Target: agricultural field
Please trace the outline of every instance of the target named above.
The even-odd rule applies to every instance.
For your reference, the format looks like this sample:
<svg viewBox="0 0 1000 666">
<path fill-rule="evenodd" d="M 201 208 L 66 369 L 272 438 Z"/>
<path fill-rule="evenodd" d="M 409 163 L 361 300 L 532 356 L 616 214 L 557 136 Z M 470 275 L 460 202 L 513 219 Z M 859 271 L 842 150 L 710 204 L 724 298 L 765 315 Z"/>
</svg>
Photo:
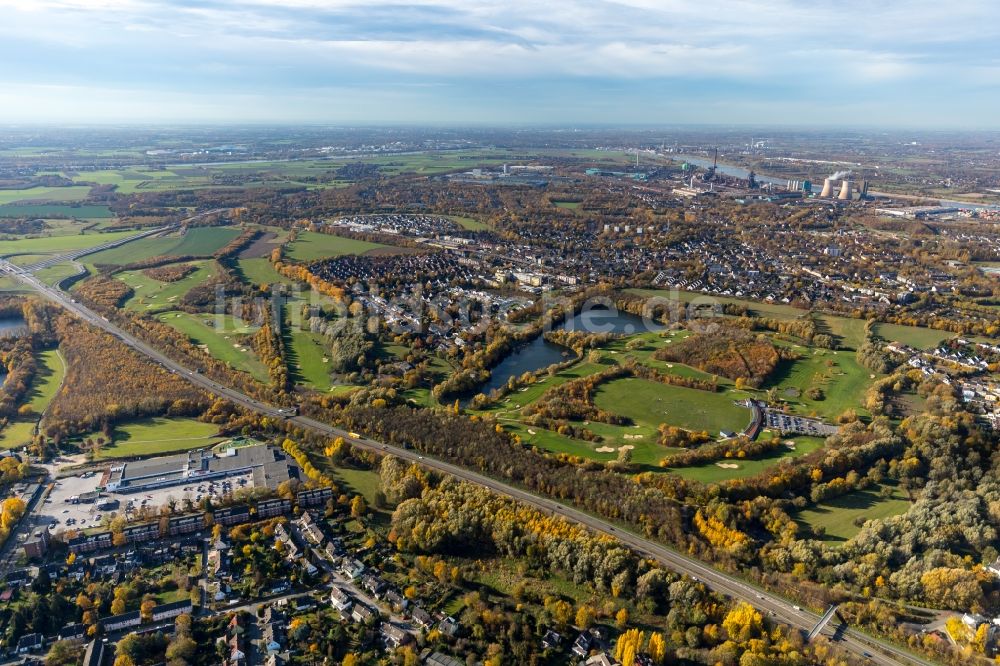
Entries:
<svg viewBox="0 0 1000 666">
<path fill-rule="evenodd" d="M 215 315 L 195 315 L 178 311 L 168 311 L 158 315 L 158 319 L 184 334 L 195 343 L 203 347 L 209 354 L 226 363 L 235 369 L 244 371 L 260 381 L 268 381 L 268 370 L 257 357 L 244 338 L 257 329 L 253 326 L 227 315 L 221 319 L 221 326 Z"/>
<path fill-rule="evenodd" d="M 903 491 L 895 486 L 884 485 L 879 487 L 855 492 L 814 505 L 799 512 L 795 517 L 801 526 L 814 530 L 820 527 L 824 532 L 820 540 L 833 545 L 844 543 L 854 537 L 860 530 L 860 526 L 855 525 L 856 520 L 871 520 L 882 519 L 905 513 L 910 508 L 910 502 Z M 881 497 L 880 489 L 888 486 L 892 491 L 890 497 Z"/>
<path fill-rule="evenodd" d="M 294 261 L 309 262 L 325 258 L 353 254 L 362 254 L 374 250 L 388 248 L 392 246 L 321 233 L 305 231 L 298 234 L 296 240 L 286 246 L 286 256 Z"/>
<path fill-rule="evenodd" d="M 209 256 L 225 245 L 239 234 L 238 229 L 227 227 L 197 227 L 191 229 L 182 237 L 177 233 L 161 236 L 143 238 L 116 248 L 111 248 L 86 257 L 86 262 L 90 265 L 125 265 L 159 256 Z"/>
<path fill-rule="evenodd" d="M 166 309 L 172 309 L 178 301 L 192 288 L 215 277 L 219 272 L 219 268 L 214 261 L 197 261 L 189 263 L 197 268 L 179 281 L 171 282 L 163 282 L 147 276 L 141 271 L 130 271 L 117 274 L 116 278 L 129 285 L 134 290 L 134 296 L 125 303 L 125 307 L 129 310 L 151 312 Z"/>
<path fill-rule="evenodd" d="M 36 217 L 47 218 L 56 216 L 80 219 L 110 219 L 114 217 L 114 213 L 107 206 L 95 205 L 65 205 L 43 204 L 9 204 L 0 206 L 0 217 Z"/>
<path fill-rule="evenodd" d="M 82 234 L 5 240 L 0 241 L 0 255 L 21 254 L 42 254 L 49 255 L 58 253 L 90 248 L 120 239 L 128 236 L 135 235 L 135 231 L 117 231 L 115 232 L 95 232 Z M 128 248 L 130 244 L 126 244 L 114 250 L 122 250 Z"/>
<path fill-rule="evenodd" d="M 156 455 L 198 448 L 210 448 L 224 438 L 218 436 L 218 426 L 186 418 L 161 418 L 157 417 L 135 421 L 116 426 L 113 433 L 112 442 L 101 447 L 96 457 L 100 459 L 106 459 L 137 456 Z"/>
<path fill-rule="evenodd" d="M 245 283 L 254 285 L 275 284 L 293 284 L 294 281 L 282 275 L 275 270 L 267 258 L 248 258 L 237 260 L 237 270 L 242 276 Z"/>
<path fill-rule="evenodd" d="M 82 201 L 89 195 L 90 187 L 86 186 L 52 187 L 44 186 L 40 186 L 25 189 L 15 190 L 0 189 L 0 205 L 29 202 L 68 201 Z"/>
</svg>

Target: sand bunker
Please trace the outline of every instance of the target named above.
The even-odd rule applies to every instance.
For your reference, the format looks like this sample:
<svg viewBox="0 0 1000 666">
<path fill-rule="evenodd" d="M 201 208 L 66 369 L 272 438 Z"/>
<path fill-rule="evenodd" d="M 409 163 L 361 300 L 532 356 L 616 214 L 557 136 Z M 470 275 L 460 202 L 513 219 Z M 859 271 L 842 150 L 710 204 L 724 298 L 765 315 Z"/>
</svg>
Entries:
<svg viewBox="0 0 1000 666">
<path fill-rule="evenodd" d="M 596 451 L 600 453 L 611 453 L 615 451 L 614 447 L 602 446 L 596 449 Z"/>
<path fill-rule="evenodd" d="M 734 463 L 717 462 L 716 465 L 717 466 L 724 469 L 739 469 L 739 465 Z"/>
</svg>

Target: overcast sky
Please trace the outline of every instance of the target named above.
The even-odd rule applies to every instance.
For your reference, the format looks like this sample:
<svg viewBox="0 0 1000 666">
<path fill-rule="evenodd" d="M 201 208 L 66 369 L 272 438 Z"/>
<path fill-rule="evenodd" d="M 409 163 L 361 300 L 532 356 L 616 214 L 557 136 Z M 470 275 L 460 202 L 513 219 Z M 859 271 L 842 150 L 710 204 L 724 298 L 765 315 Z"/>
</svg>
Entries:
<svg viewBox="0 0 1000 666">
<path fill-rule="evenodd" d="M 394 3 L 364 0 L 0 0 L 0 122 L 229 122 L 629 124 L 720 123 L 981 128 L 1000 128 L 1000 7 L 997 0 L 425 0 Z"/>
</svg>

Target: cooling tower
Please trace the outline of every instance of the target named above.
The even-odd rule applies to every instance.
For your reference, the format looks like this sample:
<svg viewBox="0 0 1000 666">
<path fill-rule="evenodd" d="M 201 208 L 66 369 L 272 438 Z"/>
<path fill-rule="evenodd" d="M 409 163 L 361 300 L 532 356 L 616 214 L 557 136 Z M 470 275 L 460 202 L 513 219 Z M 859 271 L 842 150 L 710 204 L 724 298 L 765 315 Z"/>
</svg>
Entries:
<svg viewBox="0 0 1000 666">
<path fill-rule="evenodd" d="M 838 199 L 843 200 L 850 200 L 852 197 L 852 193 L 854 188 L 853 181 L 845 179 L 842 183 Z"/>
<path fill-rule="evenodd" d="M 835 181 L 829 178 L 825 179 L 823 188 L 821 192 L 820 197 L 826 198 L 833 196 L 833 189 L 835 185 Z"/>
</svg>

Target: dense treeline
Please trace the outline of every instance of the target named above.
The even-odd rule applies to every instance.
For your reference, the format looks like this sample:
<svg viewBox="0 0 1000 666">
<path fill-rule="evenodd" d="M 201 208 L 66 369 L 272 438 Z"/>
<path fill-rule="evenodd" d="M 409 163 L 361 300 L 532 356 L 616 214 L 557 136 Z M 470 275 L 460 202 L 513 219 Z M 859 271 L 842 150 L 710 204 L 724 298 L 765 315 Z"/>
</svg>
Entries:
<svg viewBox="0 0 1000 666">
<path fill-rule="evenodd" d="M 664 347 L 655 352 L 654 357 L 659 360 L 686 364 L 710 373 L 747 383 L 752 386 L 759 386 L 774 370 L 782 354 L 766 336 L 753 336 L 735 327 L 713 324 L 704 332 L 695 334 L 681 341 Z"/>
<path fill-rule="evenodd" d="M 0 419 L 10 419 L 18 414 L 19 405 L 27 395 L 32 382 L 38 371 L 31 336 L 21 336 L 19 337 L 0 341 L 0 364 L 4 368 L 6 375 L 0 388 Z"/>
<path fill-rule="evenodd" d="M 741 459 L 759 457 L 775 450 L 782 445 L 780 438 L 750 440 L 744 437 L 738 437 L 713 444 L 672 454 L 665 457 L 659 462 L 662 467 L 674 468 L 695 466 L 730 458 Z"/>
<path fill-rule="evenodd" d="M 111 424 L 131 418 L 155 415 L 199 415 L 209 406 L 208 398 L 185 380 L 155 364 L 102 331 L 65 314 L 55 322 L 61 349 L 68 365 L 64 384 L 50 404 L 47 434 L 57 436 L 63 433 L 75 433 L 108 430 Z"/>
<path fill-rule="evenodd" d="M 351 430 L 363 431 L 380 440 L 400 446 L 411 446 L 450 461 L 500 477 L 550 496 L 571 500 L 581 506 L 613 519 L 621 519 L 643 527 L 646 533 L 672 543 L 686 544 L 688 540 L 683 509 L 659 489 L 638 486 L 628 478 L 610 471 L 586 470 L 542 455 L 517 444 L 496 423 L 475 419 L 467 419 L 454 414 L 401 407 L 380 408 L 349 405 L 340 406 L 336 400 L 324 397 L 322 401 L 326 408 L 307 403 L 305 410 L 317 417 L 342 425 Z"/>
<path fill-rule="evenodd" d="M 77 287 L 77 294 L 82 298 L 106 308 L 120 308 L 134 293 L 130 286 L 119 280 L 102 275 L 98 275 L 82 281 Z"/>
<path fill-rule="evenodd" d="M 157 266 L 144 269 L 142 273 L 148 277 L 161 282 L 175 282 L 182 279 L 196 270 L 195 266 L 185 263 L 172 263 L 170 264 Z"/>
</svg>

